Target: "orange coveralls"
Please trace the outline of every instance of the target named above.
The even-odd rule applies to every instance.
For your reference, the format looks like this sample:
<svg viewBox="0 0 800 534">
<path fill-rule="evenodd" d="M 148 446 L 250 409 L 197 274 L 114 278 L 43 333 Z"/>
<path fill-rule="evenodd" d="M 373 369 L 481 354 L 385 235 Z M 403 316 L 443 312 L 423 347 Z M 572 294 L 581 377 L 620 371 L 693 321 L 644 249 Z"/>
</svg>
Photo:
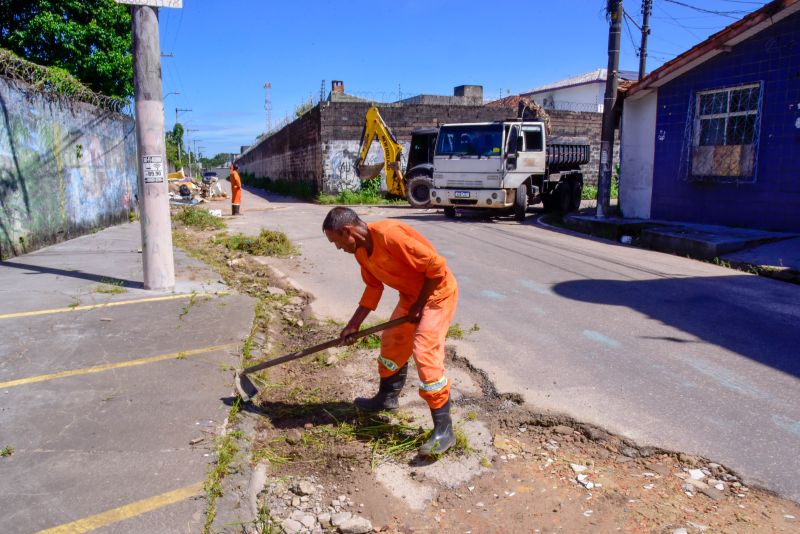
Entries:
<svg viewBox="0 0 800 534">
<path fill-rule="evenodd" d="M 230 170 L 230 178 L 232 198 L 232 204 L 235 206 L 239 206 L 241 202 L 241 197 L 242 183 L 238 171 L 234 170 Z"/>
<path fill-rule="evenodd" d="M 381 340 L 381 354 L 378 359 L 378 372 L 383 379 L 395 374 L 413 354 L 420 379 L 419 393 L 432 410 L 442 407 L 449 398 L 450 384 L 444 374 L 445 338 L 456 309 L 458 292 L 456 280 L 446 265 L 445 259 L 437 253 L 433 245 L 419 233 L 407 224 L 391 220 L 384 220 L 368 224 L 373 246 L 372 254 L 368 255 L 364 248 L 357 249 L 355 256 L 361 267 L 361 273 L 366 286 L 359 304 L 371 310 L 376 309 L 382 295 L 385 284 L 399 291 L 400 299 L 392 314 L 392 319 L 406 315 L 419 295 L 425 278 L 443 278 L 426 303 L 419 324 L 406 323 L 384 331 Z"/>
</svg>

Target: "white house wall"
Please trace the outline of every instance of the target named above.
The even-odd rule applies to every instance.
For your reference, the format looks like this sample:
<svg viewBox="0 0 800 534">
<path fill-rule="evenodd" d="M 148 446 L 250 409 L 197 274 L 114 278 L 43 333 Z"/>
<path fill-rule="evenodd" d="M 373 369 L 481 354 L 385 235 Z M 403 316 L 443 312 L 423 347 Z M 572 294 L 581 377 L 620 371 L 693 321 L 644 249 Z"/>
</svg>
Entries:
<svg viewBox="0 0 800 534">
<path fill-rule="evenodd" d="M 534 99 L 539 104 L 556 109 L 563 109 L 575 111 L 587 111 L 602 112 L 604 83 L 598 83 L 586 84 L 578 86 L 555 89 L 539 93 L 532 94 Z M 550 105 L 545 104 L 545 98 L 553 101 L 554 104 Z M 569 104 L 579 104 L 579 109 L 573 109 Z"/>
<path fill-rule="evenodd" d="M 657 134 L 655 131 L 657 106 L 657 91 L 638 99 L 625 100 L 622 115 L 620 181 L 619 190 L 621 211 L 626 218 L 650 219 L 653 181 L 655 143 Z"/>
</svg>

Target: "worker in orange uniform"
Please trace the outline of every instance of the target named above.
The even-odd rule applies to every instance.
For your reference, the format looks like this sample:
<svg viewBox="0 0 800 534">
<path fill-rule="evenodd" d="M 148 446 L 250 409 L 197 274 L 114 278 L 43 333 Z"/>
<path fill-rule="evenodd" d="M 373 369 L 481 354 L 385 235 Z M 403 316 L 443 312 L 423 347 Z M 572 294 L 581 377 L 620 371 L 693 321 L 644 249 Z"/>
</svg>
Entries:
<svg viewBox="0 0 800 534">
<path fill-rule="evenodd" d="M 238 166 L 231 162 L 230 173 L 230 178 L 232 198 L 232 215 L 239 215 L 240 211 L 242 184 L 238 171 Z"/>
<path fill-rule="evenodd" d="M 400 297 L 392 315 L 392 319 L 409 315 L 411 321 L 383 331 L 381 342 L 381 351 L 377 361 L 381 386 L 373 398 L 355 398 L 356 407 L 368 411 L 395 410 L 399 407 L 398 399 L 406 379 L 408 359 L 413 355 L 419 376 L 419 394 L 430 407 L 434 424 L 432 436 L 419 448 L 420 455 L 427 456 L 443 453 L 456 443 L 450 413 L 450 384 L 444 373 L 445 338 L 456 309 L 458 294 L 457 284 L 445 261 L 428 240 L 407 224 L 390 219 L 367 224 L 350 208 L 337 207 L 330 210 L 323 223 L 323 230 L 327 238 L 339 249 L 354 255 L 361 268 L 361 274 L 366 286 L 356 311 L 341 333 L 342 344 L 352 343 L 351 335 L 357 332 L 368 314 L 376 309 L 386 285 L 399 291 Z"/>
</svg>

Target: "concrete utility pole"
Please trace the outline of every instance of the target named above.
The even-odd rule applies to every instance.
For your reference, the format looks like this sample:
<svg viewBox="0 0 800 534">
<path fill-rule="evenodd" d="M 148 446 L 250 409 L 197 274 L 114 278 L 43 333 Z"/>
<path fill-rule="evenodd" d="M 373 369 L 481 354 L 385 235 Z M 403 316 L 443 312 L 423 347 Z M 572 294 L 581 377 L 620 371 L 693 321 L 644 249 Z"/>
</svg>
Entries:
<svg viewBox="0 0 800 534">
<path fill-rule="evenodd" d="M 647 42 L 650 31 L 649 24 L 649 20 L 652 9 L 652 0 L 643 0 L 642 5 L 643 24 L 641 29 L 642 33 L 640 51 L 640 61 L 639 66 L 638 79 L 642 79 L 646 74 L 647 48 Z"/>
<path fill-rule="evenodd" d="M 181 0 L 117 0 L 118 3 L 132 4 L 132 23 L 136 134 L 138 150 L 138 191 L 140 207 L 140 221 L 142 237 L 143 275 L 144 289 L 155 290 L 172 289 L 175 282 L 170 213 L 166 172 L 166 158 L 158 15 L 158 6 L 181 7 Z"/>
<path fill-rule="evenodd" d="M 608 217 L 610 205 L 611 169 L 612 171 L 615 124 L 615 108 L 618 84 L 618 74 L 620 50 L 621 22 L 624 13 L 623 0 L 608 0 L 607 8 L 610 19 L 610 24 L 608 46 L 608 60 L 607 75 L 602 122 L 600 161 L 598 179 L 598 197 L 595 217 L 602 218 Z"/>
</svg>

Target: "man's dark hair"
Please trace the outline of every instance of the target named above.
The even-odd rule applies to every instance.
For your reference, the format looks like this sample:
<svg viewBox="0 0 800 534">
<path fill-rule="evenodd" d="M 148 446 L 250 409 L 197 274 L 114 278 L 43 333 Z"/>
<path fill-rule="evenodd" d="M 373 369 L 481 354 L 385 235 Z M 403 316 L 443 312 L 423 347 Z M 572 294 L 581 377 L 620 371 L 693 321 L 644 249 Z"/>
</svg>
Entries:
<svg viewBox="0 0 800 534">
<path fill-rule="evenodd" d="M 238 171 L 238 165 L 236 164 L 232 164 L 232 166 L 233 170 Z"/>
<path fill-rule="evenodd" d="M 331 209 L 324 220 L 322 227 L 323 231 L 340 231 L 346 226 L 360 226 L 365 224 L 352 209 L 344 207 L 336 207 Z"/>
</svg>

